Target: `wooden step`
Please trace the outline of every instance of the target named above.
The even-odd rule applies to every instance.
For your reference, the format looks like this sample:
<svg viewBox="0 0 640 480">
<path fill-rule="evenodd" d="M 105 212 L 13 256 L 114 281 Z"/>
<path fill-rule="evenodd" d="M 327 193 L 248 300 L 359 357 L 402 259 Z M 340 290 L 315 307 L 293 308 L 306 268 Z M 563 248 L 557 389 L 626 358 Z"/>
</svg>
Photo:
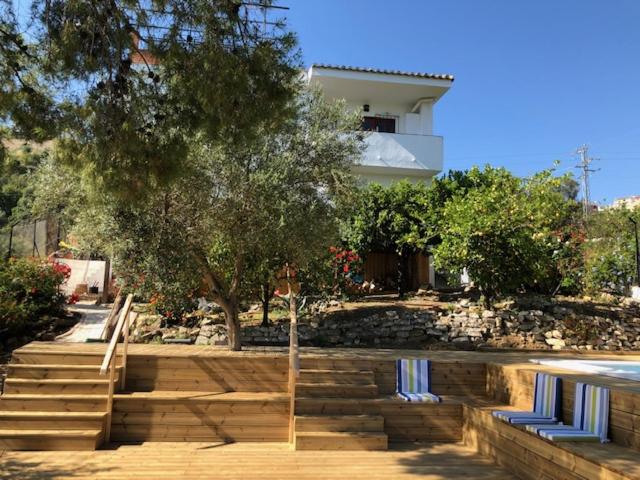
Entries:
<svg viewBox="0 0 640 480">
<path fill-rule="evenodd" d="M 388 444 L 387 434 L 374 432 L 295 432 L 295 450 L 387 450 Z"/>
<path fill-rule="evenodd" d="M 101 366 L 95 365 L 71 365 L 49 364 L 8 364 L 8 378 L 15 378 L 44 379 L 101 379 L 108 378 L 108 375 L 101 376 L 99 372 Z M 122 367 L 116 367 L 116 379 L 118 378 Z"/>
<path fill-rule="evenodd" d="M 345 415 L 341 416 L 325 415 L 314 416 L 312 415 L 303 415 L 299 416 L 295 416 L 295 432 L 384 432 L 384 417 L 373 415 Z"/>
<path fill-rule="evenodd" d="M 14 411 L 0 411 L 0 429 L 27 430 L 71 430 L 102 429 L 107 414 L 102 412 L 36 412 Z"/>
<path fill-rule="evenodd" d="M 369 385 L 375 383 L 375 376 L 373 371 L 363 370 L 334 370 L 312 369 L 305 369 L 300 370 L 299 383 L 328 383 L 339 384 L 362 385 Z"/>
<path fill-rule="evenodd" d="M 0 450 L 95 450 L 102 441 L 103 435 L 101 430 L 20 430 L 0 429 Z"/>
<path fill-rule="evenodd" d="M 4 392 L 8 394 L 41 394 L 45 395 L 56 394 L 107 394 L 109 385 L 109 378 L 101 379 L 37 379 L 7 378 L 5 381 Z"/>
<path fill-rule="evenodd" d="M 5 394 L 0 397 L 0 411 L 30 411 L 67 412 L 99 412 L 106 411 L 107 395 L 75 394 L 54 394 L 50 395 L 28 394 Z"/>
<path fill-rule="evenodd" d="M 364 385 L 356 385 L 329 383 L 296 383 L 296 396 L 301 397 L 314 397 L 347 398 L 373 398 L 378 396 L 378 388 L 376 384 Z"/>
<path fill-rule="evenodd" d="M 21 364 L 40 365 L 44 364 L 51 365 L 100 365 L 105 353 L 97 354 L 80 353 L 62 350 L 56 351 L 48 349 L 26 348 L 22 348 L 12 353 L 12 363 Z M 122 355 L 121 351 L 118 351 L 118 357 Z M 120 358 L 118 358 L 118 363 L 120 363 Z"/>
</svg>

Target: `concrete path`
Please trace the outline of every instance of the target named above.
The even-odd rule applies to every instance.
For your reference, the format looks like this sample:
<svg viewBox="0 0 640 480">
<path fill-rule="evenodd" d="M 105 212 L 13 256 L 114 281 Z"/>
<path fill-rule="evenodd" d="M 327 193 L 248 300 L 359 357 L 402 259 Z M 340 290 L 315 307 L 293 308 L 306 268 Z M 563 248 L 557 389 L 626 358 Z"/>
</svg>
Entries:
<svg viewBox="0 0 640 480">
<path fill-rule="evenodd" d="M 84 342 L 88 339 L 95 339 L 100 338 L 104 328 L 105 323 L 111 309 L 111 304 L 103 305 L 95 305 L 93 301 L 81 301 L 76 304 L 69 307 L 70 311 L 81 313 L 82 316 L 79 322 L 67 332 L 57 337 L 55 341 L 64 342 Z"/>
</svg>

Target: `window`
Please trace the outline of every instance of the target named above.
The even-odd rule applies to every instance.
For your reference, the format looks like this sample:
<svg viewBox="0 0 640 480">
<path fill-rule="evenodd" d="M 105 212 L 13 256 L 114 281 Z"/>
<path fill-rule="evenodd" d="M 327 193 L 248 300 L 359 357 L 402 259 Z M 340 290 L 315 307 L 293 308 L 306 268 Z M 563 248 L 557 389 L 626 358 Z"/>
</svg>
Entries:
<svg viewBox="0 0 640 480">
<path fill-rule="evenodd" d="M 396 133 L 396 119 L 392 117 L 368 116 L 364 116 L 362 124 L 362 129 L 366 131 L 370 131 L 390 133 Z"/>
</svg>

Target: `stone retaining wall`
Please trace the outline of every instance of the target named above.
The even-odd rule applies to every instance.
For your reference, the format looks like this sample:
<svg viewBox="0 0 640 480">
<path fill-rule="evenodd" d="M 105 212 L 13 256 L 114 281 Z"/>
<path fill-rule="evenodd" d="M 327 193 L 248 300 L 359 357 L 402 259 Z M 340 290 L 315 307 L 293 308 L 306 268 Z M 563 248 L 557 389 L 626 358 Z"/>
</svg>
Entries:
<svg viewBox="0 0 640 480">
<path fill-rule="evenodd" d="M 482 346 L 558 350 L 570 349 L 579 350 L 640 350 L 640 318 L 637 309 L 626 309 L 613 307 L 601 314 L 589 315 L 561 306 L 546 303 L 543 308 L 522 310 L 508 309 L 494 311 L 484 310 L 477 306 L 455 304 L 445 311 L 396 308 L 368 313 L 358 312 L 356 319 L 352 312 L 335 312 L 320 314 L 301 320 L 299 324 L 299 339 L 301 345 L 350 347 L 356 346 L 421 348 L 433 345 L 467 348 Z M 280 322 L 268 327 L 249 326 L 242 328 L 242 343 L 248 345 L 287 345 L 289 340 L 289 322 Z M 210 322 L 203 324 L 197 331 L 189 332 L 197 344 L 226 345 L 226 326 Z"/>
</svg>

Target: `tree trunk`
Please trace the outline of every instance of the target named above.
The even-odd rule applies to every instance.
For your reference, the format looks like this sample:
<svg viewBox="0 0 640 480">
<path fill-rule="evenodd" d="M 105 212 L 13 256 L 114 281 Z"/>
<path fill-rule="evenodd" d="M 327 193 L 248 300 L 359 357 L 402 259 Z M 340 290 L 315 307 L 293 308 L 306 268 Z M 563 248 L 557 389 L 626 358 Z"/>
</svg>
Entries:
<svg viewBox="0 0 640 480">
<path fill-rule="evenodd" d="M 194 258 L 201 267 L 204 280 L 208 287 L 212 298 L 224 311 L 228 337 L 228 344 L 230 349 L 236 351 L 241 350 L 241 337 L 239 315 L 239 308 L 238 289 L 242 263 L 240 258 L 236 259 L 234 278 L 227 289 L 221 280 L 211 269 L 207 259 L 206 255 L 201 253 L 200 255 L 194 255 Z"/>
<path fill-rule="evenodd" d="M 479 289 L 482 296 L 482 300 L 483 306 L 486 310 L 491 310 L 493 301 L 497 295 L 496 291 L 492 288 L 486 286 L 484 287 L 480 286 Z"/>
<path fill-rule="evenodd" d="M 406 252 L 402 252 L 398 254 L 397 271 L 397 284 L 398 298 L 400 299 L 404 298 L 407 288 L 406 289 L 407 281 L 407 268 L 408 258 Z"/>
<path fill-rule="evenodd" d="M 241 337 L 239 317 L 238 306 L 237 299 L 229 299 L 224 301 L 218 302 L 220 303 L 225 315 L 225 322 L 227 327 L 228 341 L 229 348 L 234 351 L 241 351 Z"/>
<path fill-rule="evenodd" d="M 263 309 L 263 316 L 261 325 L 264 327 L 268 327 L 270 323 L 269 320 L 269 307 L 271 295 L 269 282 L 265 282 L 262 286 L 262 296 L 261 301 Z"/>
<path fill-rule="evenodd" d="M 109 296 L 109 292 L 111 281 L 111 277 L 110 273 L 111 265 L 110 258 L 105 256 L 105 269 L 102 295 L 101 298 L 101 302 L 104 304 L 108 303 Z"/>
</svg>

